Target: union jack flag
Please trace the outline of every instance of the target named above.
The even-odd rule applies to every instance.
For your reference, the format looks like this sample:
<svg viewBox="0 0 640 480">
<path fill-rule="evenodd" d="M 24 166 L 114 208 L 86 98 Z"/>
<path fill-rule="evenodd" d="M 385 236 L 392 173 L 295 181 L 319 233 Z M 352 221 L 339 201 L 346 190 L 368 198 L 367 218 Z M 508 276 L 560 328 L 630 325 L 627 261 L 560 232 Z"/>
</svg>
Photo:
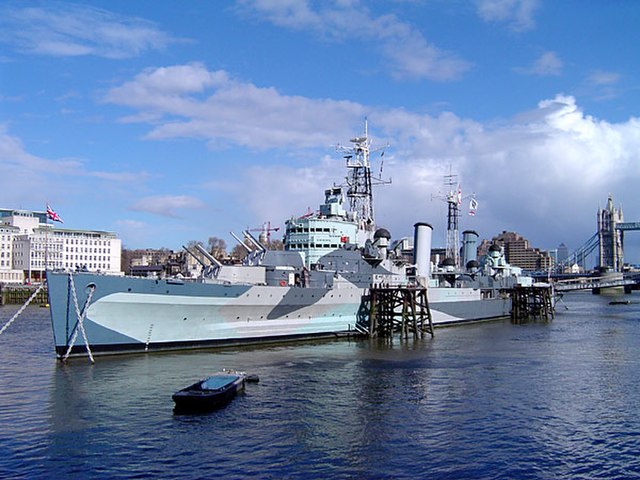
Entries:
<svg viewBox="0 0 640 480">
<path fill-rule="evenodd" d="M 60 216 L 47 204 L 46 209 L 46 211 L 47 217 L 53 221 L 58 221 L 56 222 L 64 223 Z"/>
</svg>

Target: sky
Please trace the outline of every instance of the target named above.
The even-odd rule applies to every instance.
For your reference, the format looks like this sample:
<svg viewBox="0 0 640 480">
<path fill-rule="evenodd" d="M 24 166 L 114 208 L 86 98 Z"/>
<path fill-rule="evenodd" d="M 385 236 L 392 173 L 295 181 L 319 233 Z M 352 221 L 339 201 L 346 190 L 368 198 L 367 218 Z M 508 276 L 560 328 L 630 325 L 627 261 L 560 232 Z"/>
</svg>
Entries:
<svg viewBox="0 0 640 480">
<path fill-rule="evenodd" d="M 471 229 L 487 240 L 505 230 L 518 232 L 539 249 L 555 249 L 562 242 L 574 251 L 596 232 L 596 213 L 612 194 L 616 206 L 623 208 L 625 221 L 640 221 L 640 2 L 633 0 L 279 0 L 195 1 L 120 0 L 75 2 L 9 0 L 0 4 L 0 208 L 44 210 L 47 203 L 63 218 L 65 228 L 113 231 L 127 248 L 180 248 L 190 241 L 217 236 L 233 246 L 231 232 L 260 228 L 267 222 L 276 229 L 271 238 L 280 238 L 285 220 L 318 208 L 325 188 L 344 182 L 345 162 L 336 147 L 363 133 L 365 118 L 374 147 L 386 147 L 371 154 L 373 171 L 392 183 L 375 188 L 376 224 L 389 229 L 394 239 L 411 235 L 416 221 L 433 224 L 435 246 L 445 246 L 445 175 L 456 174 L 464 197 L 459 230 Z M 640 264 L 640 232 L 625 233 L 625 261 Z M 470 195 L 478 200 L 476 216 L 466 214 Z"/>
</svg>

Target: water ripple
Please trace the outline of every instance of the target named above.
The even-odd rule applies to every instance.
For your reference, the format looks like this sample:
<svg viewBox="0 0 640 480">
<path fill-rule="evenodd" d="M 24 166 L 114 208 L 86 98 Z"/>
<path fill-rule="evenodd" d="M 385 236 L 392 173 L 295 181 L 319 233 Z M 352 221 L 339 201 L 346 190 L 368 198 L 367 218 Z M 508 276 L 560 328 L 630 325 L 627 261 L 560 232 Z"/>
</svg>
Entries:
<svg viewBox="0 0 640 480">
<path fill-rule="evenodd" d="M 324 342 L 278 347 L 98 359 L 94 366 L 81 359 L 63 367 L 55 362 L 46 309 L 33 308 L 0 337 L 0 478 L 48 478 L 62 476 L 89 478 L 300 478 L 579 479 L 640 477 L 640 356 L 640 312 L 636 309 L 611 311 L 606 299 L 595 296 L 568 297 L 564 301 L 571 308 L 546 324 L 513 325 L 501 322 L 438 330 L 435 338 L 409 342 Z M 191 382 L 226 366 L 257 373 L 262 379 L 221 410 L 202 415 L 173 415 L 170 394 Z M 0 321 L 14 313 L 9 307 L 0 307 Z"/>
</svg>

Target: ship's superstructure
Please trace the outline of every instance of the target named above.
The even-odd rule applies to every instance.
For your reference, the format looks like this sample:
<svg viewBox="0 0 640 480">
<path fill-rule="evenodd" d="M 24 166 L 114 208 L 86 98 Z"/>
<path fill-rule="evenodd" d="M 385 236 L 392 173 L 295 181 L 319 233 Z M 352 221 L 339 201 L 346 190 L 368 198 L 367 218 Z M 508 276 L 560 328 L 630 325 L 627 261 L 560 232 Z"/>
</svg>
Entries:
<svg viewBox="0 0 640 480">
<path fill-rule="evenodd" d="M 317 263 L 321 257 L 348 244 L 358 242 L 359 225 L 352 211 L 348 213 L 345 209 L 345 195 L 343 187 L 333 187 L 325 191 L 325 201 L 320 207 L 318 214 L 310 215 L 287 220 L 285 224 L 285 232 L 284 245 L 285 251 L 300 252 L 308 269 Z"/>
<path fill-rule="evenodd" d="M 475 258 L 475 235 L 465 237 L 467 249 L 465 270 L 449 264 L 434 265 L 431 259 L 431 226 L 425 223 L 415 224 L 413 252 L 410 259 L 392 246 L 390 231 L 376 227 L 373 213 L 372 180 L 368 156 L 370 141 L 365 126 L 365 136 L 354 138 L 353 158 L 347 158 L 347 167 L 352 170 L 346 185 L 328 188 L 318 212 L 286 221 L 284 251 L 272 251 L 245 230 L 248 255 L 243 265 L 223 265 L 205 250 L 199 249 L 210 263 L 203 263 L 203 276 L 199 280 L 138 278 L 82 273 L 48 272 L 48 292 L 57 354 L 61 357 L 85 352 L 76 342 L 80 330 L 93 353 L 108 353 L 203 347 L 211 345 L 248 344 L 335 335 L 358 330 L 368 289 L 374 285 L 427 287 L 433 325 L 440 325 L 505 317 L 510 314 L 511 300 L 503 292 L 505 288 L 530 281 L 508 266 L 500 249 L 479 263 Z"/>
<path fill-rule="evenodd" d="M 285 230 L 284 247 L 286 251 L 300 252 L 307 268 L 313 269 L 322 257 L 337 249 L 350 246 L 360 248 L 364 247 L 372 242 L 376 228 L 373 197 L 373 186 L 388 183 L 372 174 L 370 156 L 371 152 L 384 152 L 384 147 L 372 148 L 372 142 L 368 132 L 368 124 L 365 119 L 364 132 L 362 136 L 351 138 L 351 147 L 338 146 L 337 150 L 342 153 L 345 160 L 348 173 L 345 184 L 325 189 L 325 200 L 317 212 L 290 219 L 285 222 Z"/>
</svg>

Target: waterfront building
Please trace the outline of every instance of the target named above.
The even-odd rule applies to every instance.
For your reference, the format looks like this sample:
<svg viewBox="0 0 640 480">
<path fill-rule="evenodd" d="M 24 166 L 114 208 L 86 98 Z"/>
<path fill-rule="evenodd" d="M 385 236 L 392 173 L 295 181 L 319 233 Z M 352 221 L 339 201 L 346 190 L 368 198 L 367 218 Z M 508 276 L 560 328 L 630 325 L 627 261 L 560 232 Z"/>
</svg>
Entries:
<svg viewBox="0 0 640 480">
<path fill-rule="evenodd" d="M 126 275 L 147 277 L 150 276 L 156 276 L 160 277 L 171 276 L 196 277 L 202 272 L 202 264 L 197 261 L 192 255 L 188 254 L 184 251 L 175 252 L 166 248 L 158 249 L 143 249 L 129 250 L 125 248 L 122 253 L 122 268 Z M 219 260 L 225 264 L 225 258 Z M 200 260 L 206 263 L 206 258 Z"/>
<path fill-rule="evenodd" d="M 496 244 L 504 248 L 506 261 L 513 266 L 516 266 L 528 271 L 543 271 L 547 270 L 553 266 L 553 259 L 548 252 L 530 246 L 529 241 L 521 235 L 515 232 L 510 232 L 504 231 L 490 240 L 492 241 L 483 240 L 478 250 L 479 256 L 487 253 L 491 244 Z"/>
<path fill-rule="evenodd" d="M 13 256 L 13 239 L 15 235 L 19 233 L 19 228 L 9 225 L 0 224 L 0 283 L 21 283 L 23 280 L 23 275 L 22 271 L 14 269 L 12 260 Z"/>
<path fill-rule="evenodd" d="M 26 282 L 41 282 L 44 278 L 44 273 L 47 269 L 68 270 L 80 270 L 116 274 L 120 274 L 121 241 L 115 234 L 110 232 L 61 228 L 48 224 L 46 212 L 23 210 L 0 209 L 0 281 L 17 283 Z"/>
<path fill-rule="evenodd" d="M 148 248 L 146 249 L 140 249 L 135 251 L 131 259 L 130 264 L 131 267 L 135 267 L 155 265 L 164 265 L 169 263 L 173 255 L 175 255 L 173 251 L 165 248 L 155 249 Z"/>
<path fill-rule="evenodd" d="M 145 277 L 160 278 L 164 277 L 165 269 L 163 265 L 132 265 L 128 272 L 129 275 L 139 277 Z"/>
</svg>

